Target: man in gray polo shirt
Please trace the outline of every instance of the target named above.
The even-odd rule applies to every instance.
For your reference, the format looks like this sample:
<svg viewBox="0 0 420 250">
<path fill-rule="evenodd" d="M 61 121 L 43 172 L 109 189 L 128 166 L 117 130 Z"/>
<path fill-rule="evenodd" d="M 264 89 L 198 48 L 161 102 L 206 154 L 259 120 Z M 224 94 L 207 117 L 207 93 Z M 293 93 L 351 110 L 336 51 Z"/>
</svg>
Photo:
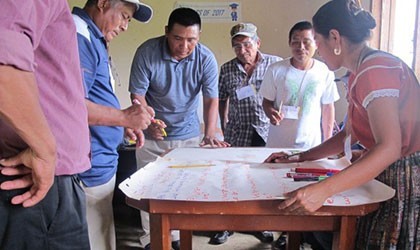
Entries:
<svg viewBox="0 0 420 250">
<path fill-rule="evenodd" d="M 229 145 L 216 139 L 216 128 L 218 112 L 218 74 L 217 63 L 213 54 L 207 47 L 199 43 L 199 37 L 201 29 L 201 20 L 199 16 L 194 10 L 187 8 L 180 8 L 174 10 L 171 14 L 163 36 L 151 39 L 142 44 L 137 50 L 132 64 L 129 90 L 131 94 L 132 101 L 151 106 L 155 111 L 157 121 L 151 124 L 145 132 L 145 143 L 143 148 L 136 150 L 137 164 L 139 168 L 154 160 L 169 149 L 179 147 L 188 147 L 209 145 L 216 147 L 224 147 Z M 140 240 L 147 250 L 150 241 L 149 232 L 148 213 L 142 212 L 142 225 L 145 233 Z M 203 94 L 204 136 L 200 143 L 201 126 L 197 111 L 199 106 L 199 96 L 200 90 Z M 179 235 L 173 234 L 172 237 L 174 250 L 178 248 Z"/>
</svg>

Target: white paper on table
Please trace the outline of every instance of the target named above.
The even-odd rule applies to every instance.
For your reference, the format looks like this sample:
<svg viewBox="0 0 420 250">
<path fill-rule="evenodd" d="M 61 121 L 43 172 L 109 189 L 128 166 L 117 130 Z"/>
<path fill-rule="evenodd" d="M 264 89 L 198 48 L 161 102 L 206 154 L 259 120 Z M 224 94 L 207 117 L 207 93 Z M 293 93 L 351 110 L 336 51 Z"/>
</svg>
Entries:
<svg viewBox="0 0 420 250">
<path fill-rule="evenodd" d="M 322 160 L 311 162 L 285 164 L 261 163 L 273 152 L 283 151 L 283 149 L 267 148 L 219 148 L 215 149 L 203 148 L 178 148 L 142 168 L 120 184 L 119 188 L 130 198 L 139 199 L 188 200 L 193 201 L 234 201 L 268 199 L 280 199 L 284 198 L 283 194 L 309 184 L 310 182 L 296 182 L 291 178 L 286 178 L 286 174 L 291 168 L 302 167 L 337 169 L 342 169 L 350 163 L 344 158 L 333 160 Z M 383 201 L 393 197 L 395 191 L 389 187 L 373 179 L 364 185 L 335 195 L 326 200 L 324 205 L 345 206 L 359 205 Z M 212 166 L 203 167 L 171 168 L 168 166 L 189 165 L 198 165 L 212 164 Z"/>
</svg>

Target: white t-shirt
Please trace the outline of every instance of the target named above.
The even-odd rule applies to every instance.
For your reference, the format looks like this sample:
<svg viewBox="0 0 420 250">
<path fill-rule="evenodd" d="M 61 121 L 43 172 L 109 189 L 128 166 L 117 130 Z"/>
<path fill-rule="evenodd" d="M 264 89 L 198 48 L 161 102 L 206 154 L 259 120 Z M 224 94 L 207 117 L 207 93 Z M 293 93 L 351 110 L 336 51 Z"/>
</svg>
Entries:
<svg viewBox="0 0 420 250">
<path fill-rule="evenodd" d="M 327 67 L 324 63 L 314 59 L 314 64 L 312 68 L 307 71 L 297 69 L 291 65 L 289 58 L 282 61 L 274 63 L 267 69 L 260 90 L 260 94 L 268 100 L 273 101 L 276 108 L 280 107 L 280 102 L 284 106 L 293 106 L 299 108 L 298 119 L 283 119 L 278 126 L 271 125 L 269 131 L 267 143 L 266 147 L 297 148 L 305 149 L 313 147 L 321 143 L 321 109 L 322 105 L 333 103 L 339 99 L 339 95 L 334 80 L 334 74 Z"/>
</svg>

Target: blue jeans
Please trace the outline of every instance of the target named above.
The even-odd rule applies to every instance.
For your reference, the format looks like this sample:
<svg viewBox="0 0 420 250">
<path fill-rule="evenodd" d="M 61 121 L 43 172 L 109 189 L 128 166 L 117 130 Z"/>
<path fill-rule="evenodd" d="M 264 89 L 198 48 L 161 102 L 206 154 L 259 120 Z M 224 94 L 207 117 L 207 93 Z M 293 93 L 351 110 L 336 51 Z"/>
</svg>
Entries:
<svg viewBox="0 0 420 250">
<path fill-rule="evenodd" d="M 11 204 L 11 198 L 16 195 L 27 191 L 23 189 L 10 191 L 0 190 L 0 249 L 5 250 L 27 249 L 36 250 L 90 250 L 86 219 L 85 196 L 76 176 L 56 176 L 54 183 L 44 199 L 36 205 L 29 208 L 25 208 L 20 205 L 15 205 Z M 0 183 L 12 178 L 0 175 Z"/>
</svg>

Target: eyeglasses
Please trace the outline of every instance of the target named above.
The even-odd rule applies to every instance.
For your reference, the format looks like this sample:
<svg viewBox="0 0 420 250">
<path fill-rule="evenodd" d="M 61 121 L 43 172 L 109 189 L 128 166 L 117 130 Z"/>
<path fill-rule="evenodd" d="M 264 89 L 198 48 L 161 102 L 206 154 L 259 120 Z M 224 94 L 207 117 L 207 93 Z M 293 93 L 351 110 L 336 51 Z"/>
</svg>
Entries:
<svg viewBox="0 0 420 250">
<path fill-rule="evenodd" d="M 294 48 L 300 47 L 303 42 L 303 46 L 306 47 L 312 46 L 314 44 L 314 40 L 310 39 L 305 39 L 303 40 L 292 40 L 290 43 L 291 47 L 296 47 Z"/>
<path fill-rule="evenodd" d="M 235 51 L 239 51 L 243 48 L 248 49 L 252 47 L 253 46 L 253 42 L 252 41 L 248 41 L 246 42 L 240 43 L 236 43 L 232 45 L 232 47 Z"/>
</svg>

